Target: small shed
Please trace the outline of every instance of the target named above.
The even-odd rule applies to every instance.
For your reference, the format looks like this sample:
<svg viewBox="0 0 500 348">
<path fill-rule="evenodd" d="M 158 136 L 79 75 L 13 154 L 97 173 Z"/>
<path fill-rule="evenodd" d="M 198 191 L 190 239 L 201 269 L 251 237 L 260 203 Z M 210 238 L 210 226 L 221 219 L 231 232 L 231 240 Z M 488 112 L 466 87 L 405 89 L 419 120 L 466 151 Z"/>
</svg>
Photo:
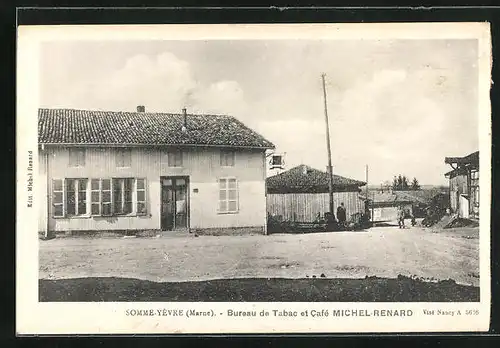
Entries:
<svg viewBox="0 0 500 348">
<path fill-rule="evenodd" d="M 325 213 L 329 211 L 329 175 L 327 172 L 312 168 L 306 165 L 300 165 L 284 172 L 267 178 L 266 182 L 267 202 L 267 214 L 276 217 L 283 221 L 306 222 L 313 222 L 317 219 L 319 214 L 322 218 Z M 364 182 L 347 178 L 338 175 L 334 175 L 333 182 L 334 213 L 336 217 L 336 209 L 343 203 L 346 209 L 347 218 L 356 213 L 362 213 L 366 210 L 364 201 L 360 196 L 360 187 L 367 184 Z"/>
<path fill-rule="evenodd" d="M 398 208 L 402 206 L 405 211 L 408 215 L 413 213 L 413 206 L 415 202 L 414 198 L 409 197 L 405 194 L 395 191 L 391 192 L 373 192 L 369 194 L 369 204 L 372 214 L 372 222 L 385 222 L 397 220 L 398 212 Z"/>
</svg>

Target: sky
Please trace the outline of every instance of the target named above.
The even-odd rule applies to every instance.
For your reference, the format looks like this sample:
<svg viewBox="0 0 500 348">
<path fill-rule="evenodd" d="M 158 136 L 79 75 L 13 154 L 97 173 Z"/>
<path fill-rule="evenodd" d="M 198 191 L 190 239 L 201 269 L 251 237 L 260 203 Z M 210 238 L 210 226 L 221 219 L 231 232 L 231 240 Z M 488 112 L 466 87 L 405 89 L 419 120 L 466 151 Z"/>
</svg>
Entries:
<svg viewBox="0 0 500 348">
<path fill-rule="evenodd" d="M 365 165 L 369 166 L 369 183 L 376 185 L 392 180 L 393 176 L 399 174 L 417 178 L 421 184 L 434 185 L 446 184 L 444 156 L 463 156 L 478 150 L 478 72 L 477 61 L 478 49 L 476 40 L 421 40 L 307 40 L 109 41 L 63 41 L 45 42 L 41 48 L 40 71 L 40 107 L 122 111 L 135 111 L 137 105 L 144 105 L 148 112 L 180 112 L 184 106 L 190 113 L 227 114 L 234 116 L 275 144 L 276 152 L 285 154 L 286 170 L 302 163 L 325 171 L 327 163 L 323 94 L 321 74 L 325 72 L 333 167 L 335 174 L 365 181 Z"/>
</svg>

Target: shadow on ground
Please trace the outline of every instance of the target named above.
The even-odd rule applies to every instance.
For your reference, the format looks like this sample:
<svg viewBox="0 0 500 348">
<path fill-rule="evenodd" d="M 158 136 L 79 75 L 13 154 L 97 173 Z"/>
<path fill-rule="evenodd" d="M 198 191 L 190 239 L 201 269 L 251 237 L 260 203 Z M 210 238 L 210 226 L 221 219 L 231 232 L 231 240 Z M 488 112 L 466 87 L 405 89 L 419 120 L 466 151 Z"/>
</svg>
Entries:
<svg viewBox="0 0 500 348">
<path fill-rule="evenodd" d="M 194 302 L 199 301 L 238 302 L 242 301 L 255 302 L 268 302 L 272 301 L 285 302 L 479 302 L 479 287 L 459 285 L 452 280 L 430 282 L 400 276 L 392 279 L 373 277 L 362 279 L 290 279 L 276 278 L 224 279 L 194 282 L 174 282 L 160 283 L 144 280 L 125 278 L 86 278 L 51 280 L 39 280 L 39 302 L 98 302 L 105 301 L 133 302 L 150 301 L 159 302 L 182 301 Z"/>
</svg>

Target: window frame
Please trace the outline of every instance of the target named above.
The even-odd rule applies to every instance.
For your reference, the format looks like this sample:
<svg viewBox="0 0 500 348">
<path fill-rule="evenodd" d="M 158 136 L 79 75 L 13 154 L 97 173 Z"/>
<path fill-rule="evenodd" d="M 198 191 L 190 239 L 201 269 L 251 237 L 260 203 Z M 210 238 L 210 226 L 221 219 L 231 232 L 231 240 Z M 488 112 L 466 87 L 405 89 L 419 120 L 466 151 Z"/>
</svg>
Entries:
<svg viewBox="0 0 500 348">
<path fill-rule="evenodd" d="M 64 185 L 63 189 L 65 190 L 64 195 L 65 199 L 64 212 L 64 217 L 69 218 L 77 218 L 88 217 L 91 215 L 89 209 L 89 194 L 90 188 L 89 186 L 90 182 L 90 178 L 64 178 Z M 68 192 L 67 187 L 69 181 L 73 181 L 74 190 L 75 196 L 74 203 L 75 207 L 75 214 L 68 214 L 68 201 L 67 196 Z M 79 212 L 79 196 L 81 191 L 79 185 L 81 181 L 86 181 L 85 190 L 84 189 L 85 195 L 85 213 L 81 214 Z"/>
<path fill-rule="evenodd" d="M 236 151 L 229 149 L 224 149 L 220 150 L 220 166 L 230 168 L 235 166 L 236 158 Z M 231 161 L 228 161 L 228 159 L 231 159 Z M 229 164 L 227 162 L 232 162 Z"/>
<path fill-rule="evenodd" d="M 182 150 L 183 149 L 172 149 L 167 152 L 167 163 L 168 167 L 173 168 L 183 168 L 184 154 Z M 179 159 L 179 164 L 177 163 L 177 159 Z"/>
<path fill-rule="evenodd" d="M 69 147 L 68 150 L 68 166 L 74 168 L 81 168 L 85 166 L 86 164 L 86 150 L 85 148 L 75 147 Z M 81 159 L 82 163 L 79 163 Z"/>
<path fill-rule="evenodd" d="M 53 178 L 51 184 L 51 217 L 55 219 L 59 219 L 63 218 L 70 219 L 90 217 L 130 216 L 144 216 L 148 214 L 148 199 L 147 178 L 141 177 L 121 177 L 119 178 Z M 114 190 L 114 182 L 119 179 L 121 183 L 122 207 L 122 211 L 120 212 L 115 211 Z M 80 191 L 80 181 L 86 180 L 85 191 L 85 213 L 80 215 L 79 211 L 78 202 Z M 74 197 L 75 214 L 68 214 L 68 201 L 67 196 L 68 192 L 67 187 L 70 183 L 73 187 Z M 130 200 L 123 199 L 126 195 L 125 184 L 125 180 L 130 180 Z M 138 201 L 138 192 L 144 192 L 143 200 Z M 62 194 L 62 202 L 55 199 L 56 194 Z M 123 212 L 128 203 L 131 208 L 131 212 Z M 61 214 L 56 214 L 56 206 L 61 206 Z M 140 212 L 138 208 L 139 204 L 144 204 L 144 210 Z M 98 214 L 92 210 L 97 204 L 99 207 Z M 109 205 L 109 214 L 105 214 L 105 205 Z M 109 192 L 109 200 L 104 201 L 104 195 Z M 55 190 L 58 182 L 62 185 L 60 189 Z M 105 181 L 109 182 L 109 188 L 105 189 Z M 139 188 L 139 181 L 143 181 L 143 188 Z M 93 194 L 98 193 L 98 199 L 94 199 Z M 96 181 L 99 184 L 95 186 Z"/>
<path fill-rule="evenodd" d="M 115 154 L 115 166 L 118 168 L 131 168 L 132 166 L 132 149 L 128 148 L 117 148 Z M 125 163 L 125 158 L 128 158 L 129 163 Z M 127 155 L 127 157 L 124 156 Z"/>
<path fill-rule="evenodd" d="M 111 197 L 112 205 L 112 216 L 125 216 L 134 215 L 135 211 L 134 210 L 134 191 L 136 178 L 130 177 L 122 177 L 118 178 L 111 178 L 111 189 L 112 193 Z M 120 182 L 121 198 L 121 211 L 119 212 L 116 211 L 115 200 L 115 182 Z M 130 193 L 130 201 L 126 200 L 126 186 L 125 184 L 127 180 L 131 180 Z M 131 203 L 131 211 L 126 213 L 125 208 L 127 203 Z"/>
<path fill-rule="evenodd" d="M 239 199 L 239 185 L 238 181 L 236 177 L 222 177 L 217 180 L 218 186 L 218 197 L 217 210 L 218 214 L 238 214 L 240 210 Z M 229 191 L 235 191 L 235 198 L 230 200 L 229 196 Z M 230 210 L 229 207 L 230 202 L 235 202 L 236 208 Z M 235 187 L 230 189 L 229 184 L 231 180 L 234 180 Z M 224 190 L 225 192 L 225 199 L 221 199 L 221 191 Z M 221 209 L 221 202 L 225 202 L 225 209 Z M 223 188 L 221 186 L 221 181 L 225 181 L 225 187 Z"/>
</svg>

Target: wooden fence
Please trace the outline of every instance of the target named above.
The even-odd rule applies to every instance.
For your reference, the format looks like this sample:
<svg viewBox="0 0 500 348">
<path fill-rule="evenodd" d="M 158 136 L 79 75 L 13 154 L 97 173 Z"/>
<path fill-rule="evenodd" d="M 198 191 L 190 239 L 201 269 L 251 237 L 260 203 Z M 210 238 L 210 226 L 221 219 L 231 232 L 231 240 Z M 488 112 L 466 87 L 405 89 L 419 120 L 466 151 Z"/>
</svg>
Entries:
<svg viewBox="0 0 500 348">
<path fill-rule="evenodd" d="M 308 222 L 314 222 L 319 212 L 323 218 L 325 212 L 329 210 L 329 193 L 290 193 L 286 194 L 267 194 L 267 213 L 280 218 L 285 221 Z M 338 206 L 343 202 L 346 209 L 347 220 L 352 214 L 364 212 L 364 202 L 359 196 L 359 192 L 334 192 L 334 212 L 336 217 L 336 211 Z"/>
</svg>

